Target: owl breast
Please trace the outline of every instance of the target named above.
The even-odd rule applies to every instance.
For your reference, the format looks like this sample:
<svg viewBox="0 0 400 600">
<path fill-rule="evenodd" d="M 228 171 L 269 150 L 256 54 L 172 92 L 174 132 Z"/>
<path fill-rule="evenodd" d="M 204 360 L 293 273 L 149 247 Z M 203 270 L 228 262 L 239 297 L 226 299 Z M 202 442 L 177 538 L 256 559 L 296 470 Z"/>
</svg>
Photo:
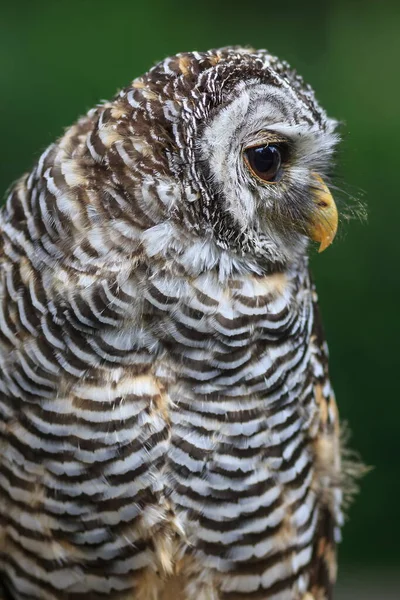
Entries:
<svg viewBox="0 0 400 600">
<path fill-rule="evenodd" d="M 166 497 L 186 541 L 204 565 L 233 575 L 221 585 L 225 592 L 259 586 L 261 574 L 264 579 L 263 586 L 291 577 L 310 562 L 317 516 L 315 496 L 311 488 L 313 458 L 311 448 L 312 425 L 316 412 L 310 363 L 311 354 L 310 343 L 312 312 L 310 286 L 306 272 L 302 277 L 279 274 L 261 278 L 247 277 L 238 278 L 225 287 L 209 275 L 182 284 L 162 277 L 152 278 L 146 295 L 149 314 L 157 314 L 157 334 L 165 350 L 158 375 L 168 393 L 168 416 L 170 435 L 165 461 L 160 472 Z"/>
<path fill-rule="evenodd" d="M 62 336 L 43 321 L 43 331 L 53 347 L 52 355 L 36 340 L 27 345 L 27 357 L 9 377 L 29 387 L 20 403 L 3 398 L 0 404 L 5 418 L 2 425 L 3 477 L 10 491 L 0 499 L 0 513 L 4 526 L 0 564 L 13 590 L 20 581 L 31 598 L 55 599 L 111 596 L 125 599 L 139 585 L 143 599 L 154 598 L 155 588 L 179 570 L 190 583 L 193 573 L 208 573 L 205 581 L 187 589 L 184 598 L 197 598 L 202 585 L 210 586 L 203 599 L 214 598 L 212 589 L 221 589 L 224 598 L 234 593 L 293 588 L 301 596 L 309 584 L 304 573 L 310 562 L 318 512 L 313 484 L 312 441 L 317 411 L 313 388 L 311 329 L 313 323 L 311 290 L 306 268 L 260 278 L 241 276 L 223 285 L 213 273 L 190 279 L 156 269 L 153 274 L 139 272 L 117 288 L 103 280 L 101 295 L 89 288 L 85 301 L 102 326 L 94 335 L 89 335 L 90 320 L 83 301 L 64 309 L 66 319 Z M 74 378 L 59 379 L 57 396 L 48 391 L 43 374 L 55 372 L 54 356 Z M 158 573 L 147 586 L 143 573 Z M 40 360 L 41 368 L 31 369 L 34 360 Z M 68 351 L 59 348 L 68 340 Z"/>
</svg>

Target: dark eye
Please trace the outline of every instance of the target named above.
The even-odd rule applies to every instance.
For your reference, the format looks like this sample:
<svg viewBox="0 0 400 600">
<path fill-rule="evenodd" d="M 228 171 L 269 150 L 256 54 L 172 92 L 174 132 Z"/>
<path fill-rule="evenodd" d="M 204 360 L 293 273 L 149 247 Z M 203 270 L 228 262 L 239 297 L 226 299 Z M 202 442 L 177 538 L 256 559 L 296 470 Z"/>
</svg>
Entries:
<svg viewBox="0 0 400 600">
<path fill-rule="evenodd" d="M 245 152 L 245 159 L 254 175 L 264 181 L 269 182 L 275 182 L 280 179 L 280 173 L 282 161 L 282 155 L 281 148 L 277 145 L 273 144 L 248 148 Z"/>
</svg>

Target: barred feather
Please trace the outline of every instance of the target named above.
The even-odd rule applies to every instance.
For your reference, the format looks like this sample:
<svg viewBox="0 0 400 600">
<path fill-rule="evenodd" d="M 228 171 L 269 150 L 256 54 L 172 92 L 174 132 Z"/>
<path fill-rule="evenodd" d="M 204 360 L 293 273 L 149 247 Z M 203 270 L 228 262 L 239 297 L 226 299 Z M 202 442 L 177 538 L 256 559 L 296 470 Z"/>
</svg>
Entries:
<svg viewBox="0 0 400 600">
<path fill-rule="evenodd" d="M 301 600 L 331 598 L 341 501 L 338 418 L 327 371 L 327 357 L 316 309 L 316 294 L 309 278 L 304 236 L 281 227 L 260 230 L 257 205 L 243 193 L 243 207 L 231 206 L 215 172 L 204 167 L 204 155 L 211 151 L 212 130 L 203 129 L 220 107 L 229 107 L 244 92 L 250 99 L 255 84 L 266 86 L 275 115 L 306 137 L 312 135 L 320 154 L 312 159 L 322 165 L 334 143 L 331 125 L 310 91 L 288 67 L 264 52 L 226 49 L 207 53 L 183 54 L 163 62 L 123 91 L 112 101 L 93 109 L 43 154 L 33 171 L 14 186 L 0 217 L 0 568 L 4 587 L 14 600 L 149 599 L 173 597 L 191 600 Z M 305 183 L 296 192 L 306 194 Z"/>
</svg>

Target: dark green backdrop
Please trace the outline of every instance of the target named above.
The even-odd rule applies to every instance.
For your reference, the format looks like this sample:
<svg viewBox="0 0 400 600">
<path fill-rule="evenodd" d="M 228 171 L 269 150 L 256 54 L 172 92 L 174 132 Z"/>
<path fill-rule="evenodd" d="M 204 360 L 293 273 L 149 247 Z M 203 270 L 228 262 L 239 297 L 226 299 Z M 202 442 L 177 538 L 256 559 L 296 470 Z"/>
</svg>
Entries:
<svg viewBox="0 0 400 600">
<path fill-rule="evenodd" d="M 351 571 L 360 566 L 394 566 L 400 562 L 399 475 L 399 435 L 400 415 L 398 346 L 400 339 L 399 303 L 400 215 L 399 180 L 400 112 L 400 4 L 395 2 L 308 1 L 208 0 L 193 2 L 177 1 L 60 0 L 1 1 L 0 19 L 0 189 L 5 192 L 10 183 L 31 166 L 40 153 L 67 126 L 99 100 L 113 96 L 114 92 L 169 53 L 234 44 L 247 44 L 266 48 L 291 62 L 314 87 L 321 102 L 331 115 L 345 122 L 342 128 L 344 140 L 338 161 L 338 185 L 356 195 L 363 191 L 369 214 L 367 225 L 356 221 L 344 223 L 338 240 L 326 253 L 312 257 L 331 354 L 331 371 L 342 416 L 351 423 L 352 443 L 375 469 L 363 480 L 361 493 L 350 513 L 341 550 L 341 561 Z"/>
</svg>

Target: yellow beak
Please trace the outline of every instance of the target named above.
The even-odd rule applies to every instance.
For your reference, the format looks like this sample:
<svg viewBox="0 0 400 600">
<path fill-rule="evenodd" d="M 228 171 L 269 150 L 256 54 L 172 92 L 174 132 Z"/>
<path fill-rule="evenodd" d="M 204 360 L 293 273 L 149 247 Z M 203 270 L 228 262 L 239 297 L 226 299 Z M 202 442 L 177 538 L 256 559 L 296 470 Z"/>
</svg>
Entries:
<svg viewBox="0 0 400 600">
<path fill-rule="evenodd" d="M 332 242 L 336 234 L 338 226 L 338 213 L 336 205 L 330 192 L 320 175 L 312 171 L 312 176 L 315 183 L 313 189 L 312 196 L 315 207 L 312 214 L 310 226 L 307 231 L 308 235 L 312 240 L 320 243 L 319 252 L 325 250 Z"/>
</svg>

